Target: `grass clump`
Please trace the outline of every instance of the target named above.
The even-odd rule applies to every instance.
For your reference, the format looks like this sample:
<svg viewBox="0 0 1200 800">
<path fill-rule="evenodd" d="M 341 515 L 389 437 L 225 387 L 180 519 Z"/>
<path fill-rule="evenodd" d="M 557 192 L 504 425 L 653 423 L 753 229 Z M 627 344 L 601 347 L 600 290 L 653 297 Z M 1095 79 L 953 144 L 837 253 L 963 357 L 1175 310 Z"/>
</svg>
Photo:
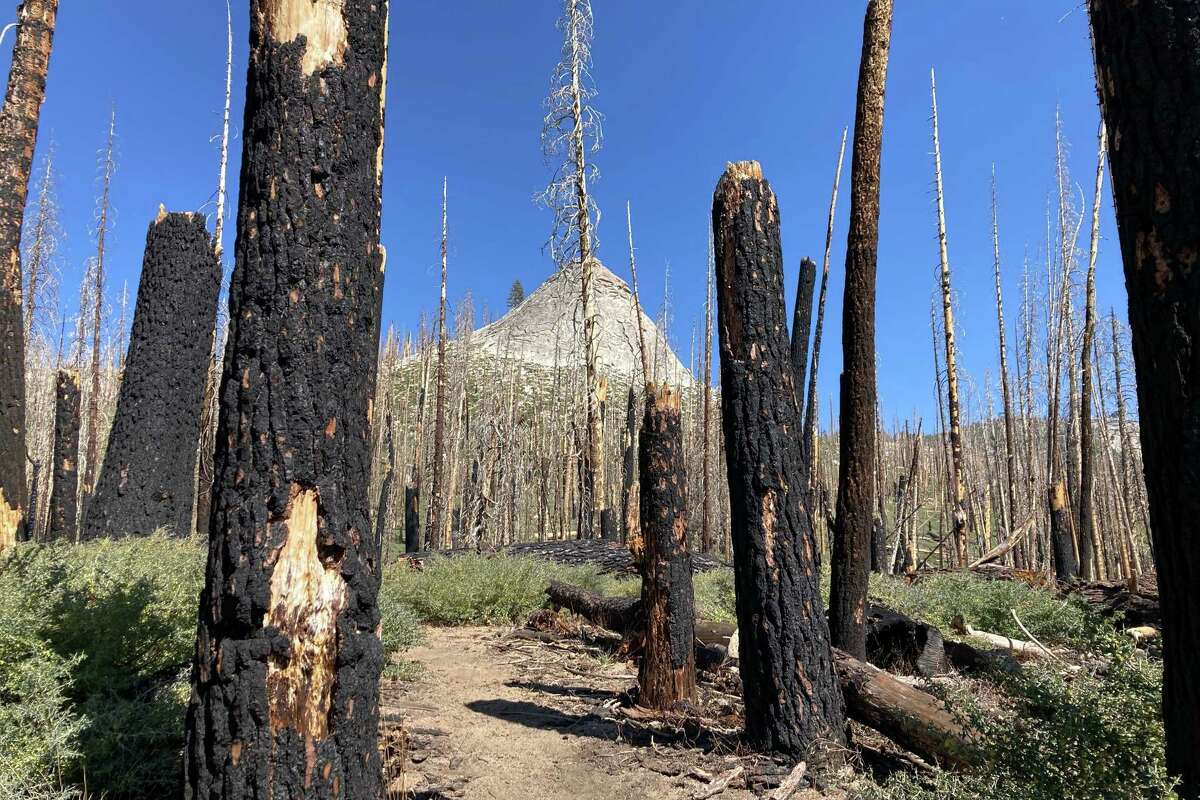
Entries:
<svg viewBox="0 0 1200 800">
<path fill-rule="evenodd" d="M 722 568 L 696 574 L 693 580 L 695 598 L 696 614 L 699 619 L 736 624 L 736 611 L 734 581 L 732 569 Z"/>
<path fill-rule="evenodd" d="M 967 623 L 980 630 L 1020 639 L 1028 638 L 1013 618 L 1014 611 L 1033 635 L 1046 644 L 1062 644 L 1082 649 L 1093 647 L 1103 632 L 1112 628 L 1076 599 L 1061 600 L 1052 592 L 1017 581 L 987 580 L 964 572 L 933 575 L 914 583 L 898 577 L 871 575 L 870 593 L 872 600 L 939 628 L 943 633 L 949 634 L 954 616 L 961 615 Z"/>
<path fill-rule="evenodd" d="M 401 562 L 385 570 L 382 595 L 387 595 L 389 607 L 406 606 L 414 611 L 420 621 L 432 625 L 449 626 L 510 624 L 520 622 L 546 603 L 545 591 L 552 580 L 567 582 L 600 593 L 635 597 L 640 591 L 639 581 L 600 574 L 595 569 L 560 565 L 536 559 L 501 556 L 491 557 L 464 555 L 451 558 L 431 558 L 418 571 Z"/>
</svg>

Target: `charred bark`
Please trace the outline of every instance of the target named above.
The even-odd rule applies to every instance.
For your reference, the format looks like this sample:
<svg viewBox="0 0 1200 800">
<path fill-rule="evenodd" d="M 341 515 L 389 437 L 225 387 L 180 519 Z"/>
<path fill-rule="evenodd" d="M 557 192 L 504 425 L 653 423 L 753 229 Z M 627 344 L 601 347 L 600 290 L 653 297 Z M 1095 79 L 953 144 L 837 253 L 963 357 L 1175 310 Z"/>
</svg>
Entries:
<svg viewBox="0 0 1200 800">
<path fill-rule="evenodd" d="M 817 264 L 808 258 L 803 258 L 800 264 L 791 335 L 791 358 L 794 384 L 796 391 L 798 408 L 803 411 L 803 392 L 806 385 L 809 345 L 811 330 L 813 301 L 817 269 Z"/>
<path fill-rule="evenodd" d="M 687 478 L 682 450 L 682 430 L 680 397 L 665 384 L 647 392 L 644 420 L 639 444 L 641 525 L 645 550 L 641 562 L 645 641 L 639 673 L 639 702 L 649 708 L 666 709 L 695 698 L 696 688 L 693 631 L 695 610 L 691 562 L 687 538 Z"/>
<path fill-rule="evenodd" d="M 886 82 L 892 22 L 892 0 L 870 0 L 866 11 L 859 78 L 852 160 L 850 226 L 848 236 L 842 339 L 844 368 L 840 394 L 840 450 L 836 525 L 833 535 L 830 605 L 830 630 L 833 644 L 860 659 L 865 657 L 865 608 L 869 575 L 875 487 L 876 407 L 875 307 L 880 179 Z"/>
<path fill-rule="evenodd" d="M 24 0 L 17 10 L 18 21 L 5 99 L 0 118 L 0 551 L 23 538 L 28 514 L 28 490 L 26 482 L 25 352 L 20 242 L 29 181 L 57 13 L 57 0 Z"/>
<path fill-rule="evenodd" d="M 1071 523 L 1071 511 L 1067 501 L 1065 485 L 1061 479 L 1053 484 L 1049 491 L 1050 523 L 1050 535 L 1054 561 L 1055 577 L 1060 582 L 1068 582 L 1079 576 L 1079 569 Z"/>
<path fill-rule="evenodd" d="M 786 327 L 779 214 L 774 194 L 755 161 L 728 165 L 715 190 L 712 214 L 715 248 L 721 359 L 722 413 L 727 456 L 737 613 L 740 632 L 747 735 L 752 746 L 801 758 L 817 738 L 843 738 L 843 704 L 833 675 L 828 627 L 819 590 L 814 537 L 804 506 L 802 451 Z"/>
<path fill-rule="evenodd" d="M 384 423 L 385 427 L 384 434 L 385 445 L 387 454 L 387 470 L 381 484 L 376 513 L 375 540 L 377 551 L 377 557 L 381 563 L 391 510 L 392 497 L 394 493 L 396 477 L 395 460 L 396 461 L 392 418 L 390 410 L 385 417 Z"/>
<path fill-rule="evenodd" d="M 636 471 L 638 454 L 637 394 L 631 386 L 627 396 L 627 410 L 626 427 L 623 437 L 623 465 L 622 488 L 623 519 L 622 544 L 640 542 L 640 505 Z"/>
<path fill-rule="evenodd" d="M 50 497 L 47 531 L 47 540 L 75 542 L 77 538 L 77 523 L 78 467 L 81 395 L 78 372 L 59 369 L 56 380 L 56 392 L 52 474 L 53 482 Z"/>
<path fill-rule="evenodd" d="M 1194 679 L 1196 658 L 1200 657 L 1200 547 L 1194 534 L 1200 506 L 1194 478 L 1200 469 L 1200 407 L 1195 400 L 1200 382 L 1200 271 L 1195 268 L 1200 245 L 1200 209 L 1195 188 L 1200 182 L 1200 50 L 1194 45 L 1200 32 L 1200 0 L 1155 0 L 1134 4 L 1105 0 L 1089 0 L 1100 99 L 1111 142 L 1109 156 L 1127 290 L 1137 379 L 1142 450 L 1164 626 L 1164 678 L 1163 701 L 1168 770 L 1182 779 L 1177 793 L 1187 800 L 1200 798 L 1200 686 Z"/>
<path fill-rule="evenodd" d="M 149 226 L 127 359 L 105 457 L 95 490 L 85 507 L 81 539 L 150 534 L 163 527 L 180 536 L 191 534 L 197 458 L 201 435 L 201 418 L 222 272 L 201 214 L 162 214 Z"/>
<path fill-rule="evenodd" d="M 420 498 L 420 484 L 413 484 L 405 487 L 405 510 L 404 514 L 405 532 L 405 553 L 411 553 L 421 551 L 421 531 L 419 518 Z"/>
<path fill-rule="evenodd" d="M 387 0 L 251 0 L 250 43 L 235 269 L 230 288 L 230 326 L 221 393 L 210 543 L 186 729 L 185 754 L 186 799 L 283 798 L 374 800 L 384 795 L 378 747 L 378 683 L 382 662 L 377 597 L 379 578 L 371 540 L 369 504 L 370 422 L 379 348 L 379 319 L 385 254 L 379 242 L 387 13 Z"/>
</svg>

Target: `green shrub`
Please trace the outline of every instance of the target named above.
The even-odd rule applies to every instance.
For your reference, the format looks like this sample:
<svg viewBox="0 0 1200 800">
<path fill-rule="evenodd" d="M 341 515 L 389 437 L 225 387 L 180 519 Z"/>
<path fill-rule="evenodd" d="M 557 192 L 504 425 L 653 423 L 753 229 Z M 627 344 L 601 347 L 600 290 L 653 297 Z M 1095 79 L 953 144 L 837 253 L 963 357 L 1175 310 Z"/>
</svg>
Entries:
<svg viewBox="0 0 1200 800">
<path fill-rule="evenodd" d="M 1099 633 L 1112 628 L 1076 600 L 1062 600 L 1047 590 L 1034 588 L 1020 581 L 986 580 L 967 573 L 946 573 L 925 578 L 914 584 L 900 578 L 872 575 L 870 591 L 872 599 L 949 633 L 953 617 L 961 614 L 967 623 L 978 629 L 1015 638 L 1027 638 L 1011 615 L 1014 610 L 1028 630 L 1042 642 L 1065 644 L 1083 648 L 1094 646 Z"/>
<path fill-rule="evenodd" d="M 524 621 L 532 612 L 546 604 L 545 590 L 553 579 L 568 582 L 596 592 L 634 597 L 640 590 L 639 581 L 603 575 L 591 568 L 562 566 L 536 559 L 507 557 L 458 556 L 451 558 L 432 558 L 416 571 L 402 562 L 385 570 L 383 592 L 389 595 L 390 606 L 406 605 L 415 611 L 421 622 L 443 626 L 510 624 Z"/>
<path fill-rule="evenodd" d="M 1000 687 L 1006 696 L 1006 708 L 985 710 L 963 692 L 952 698 L 952 707 L 965 710 L 960 714 L 979 734 L 979 745 L 987 760 L 976 773 L 960 776 L 939 772 L 927 777 L 895 776 L 880 787 L 870 787 L 860 795 L 871 800 L 986 800 L 1166 800 L 1175 796 L 1165 769 L 1164 740 L 1161 712 L 1161 667 L 1135 651 L 1132 646 L 1113 636 L 1100 644 L 1108 663 L 1102 671 L 1065 676 L 1055 665 L 1027 665 L 1021 674 L 1000 677 Z"/>
<path fill-rule="evenodd" d="M 71 684 L 71 671 L 78 659 L 63 659 L 39 637 L 39 621 L 30 611 L 27 594 L 13 581 L 0 579 L 0 732 L 0 797 L 16 800 L 46 800 L 75 797 L 77 793 L 60 789 L 60 776 L 78 764 L 78 736 L 87 721 L 71 708 L 67 694 Z"/>
<path fill-rule="evenodd" d="M 188 692 L 187 682 L 195 639 L 197 602 L 203 579 L 204 550 L 199 540 L 152 537 L 94 541 L 85 545 L 22 546 L 0 567 L 0 582 L 23 594 L 22 605 L 39 621 L 35 632 L 46 649 L 71 664 L 66 693 L 85 721 L 77 736 L 82 759 L 67 775 L 79 783 L 85 770 L 90 789 L 115 797 L 165 796 L 179 792 L 183 722 Z"/>
</svg>

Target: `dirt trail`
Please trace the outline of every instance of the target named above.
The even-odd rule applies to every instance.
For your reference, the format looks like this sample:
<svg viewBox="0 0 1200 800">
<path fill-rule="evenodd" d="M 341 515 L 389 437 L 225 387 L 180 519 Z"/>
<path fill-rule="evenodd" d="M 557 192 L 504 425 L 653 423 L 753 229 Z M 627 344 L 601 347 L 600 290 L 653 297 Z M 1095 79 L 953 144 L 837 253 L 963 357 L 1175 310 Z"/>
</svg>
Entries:
<svg viewBox="0 0 1200 800">
<path fill-rule="evenodd" d="M 402 722 L 412 741 L 404 775 L 405 787 L 417 798 L 453 797 L 468 800 L 598 800 L 690 798 L 700 784 L 685 775 L 668 776 L 654 771 L 654 748 L 635 747 L 623 741 L 613 723 L 590 713 L 616 701 L 617 694 L 635 681 L 624 663 L 598 661 L 537 643 L 514 641 L 497 628 L 429 629 L 427 644 L 406 652 L 405 658 L 423 665 L 429 674 L 415 685 L 384 681 L 382 710 L 385 724 Z M 723 792 L 722 800 L 755 797 L 741 789 Z"/>
</svg>

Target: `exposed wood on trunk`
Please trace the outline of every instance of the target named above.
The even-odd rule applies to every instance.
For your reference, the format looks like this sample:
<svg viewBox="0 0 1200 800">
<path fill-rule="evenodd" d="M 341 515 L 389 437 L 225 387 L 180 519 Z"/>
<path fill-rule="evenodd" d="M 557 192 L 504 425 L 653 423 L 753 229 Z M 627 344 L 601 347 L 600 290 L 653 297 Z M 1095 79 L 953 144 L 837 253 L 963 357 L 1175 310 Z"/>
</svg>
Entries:
<svg viewBox="0 0 1200 800">
<path fill-rule="evenodd" d="M 695 698 L 696 688 L 693 631 L 695 608 L 687 533 L 687 478 L 683 459 L 680 397 L 665 384 L 659 384 L 646 394 L 644 419 L 639 444 L 641 527 L 645 550 L 641 560 L 642 582 L 641 598 L 645 630 L 644 645 L 639 673 L 639 703 L 650 708 L 665 709 Z"/>
<path fill-rule="evenodd" d="M 78 483 L 78 459 L 80 424 L 80 390 L 78 373 L 70 370 L 59 370 L 57 374 L 52 472 L 53 483 L 50 498 L 47 531 L 47 538 L 51 541 L 77 541 L 78 509 L 77 503 Z"/>
<path fill-rule="evenodd" d="M 830 604 L 830 625 L 833 644 L 861 659 L 865 653 L 865 611 L 875 499 L 876 420 L 877 402 L 875 333 L 875 302 L 880 208 L 879 199 L 886 85 L 892 26 L 892 0 L 870 0 L 866 9 L 858 84 L 851 180 L 851 200 L 842 319 L 843 370 L 840 391 L 839 461 L 836 527 L 833 531 Z"/>
<path fill-rule="evenodd" d="M 714 192 L 712 215 L 715 248 L 721 359 L 723 427 L 726 444 L 735 578 L 748 738 L 752 746 L 801 758 L 818 738 L 843 738 L 843 709 L 832 671 L 827 625 L 819 590 L 814 536 L 804 507 L 802 452 L 786 330 L 779 210 L 773 193 L 756 161 L 728 165 Z"/>
<path fill-rule="evenodd" d="M 230 289 L 230 331 L 222 389 L 210 542 L 184 748 L 187 798 L 339 797 L 348 800 L 377 800 L 384 792 L 377 740 L 379 676 L 382 664 L 377 598 L 379 570 L 371 537 L 369 490 L 370 429 L 379 345 L 379 320 L 385 253 L 379 242 L 388 2 L 381 0 L 253 0 L 235 272 Z"/>
<path fill-rule="evenodd" d="M 192 532 L 196 460 L 200 444 L 202 411 L 222 273 L 201 214 L 162 214 L 149 225 L 126 366 L 104 460 L 94 492 L 84 511 L 81 539 L 151 534 L 162 528 L 182 537 Z"/>
<path fill-rule="evenodd" d="M 714 300 L 713 296 L 715 267 L 713 252 L 712 235 L 710 230 L 706 284 L 705 322 L 703 363 L 702 435 L 702 505 L 701 550 L 707 554 L 714 551 L 713 498 L 712 474 L 713 468 L 713 452 L 711 410 L 713 397 L 712 382 L 712 343 Z"/>
<path fill-rule="evenodd" d="M 0 116 L 0 302 L 0 552 L 25 536 L 28 496 L 26 462 L 25 342 L 22 295 L 21 236 L 29 181 L 56 20 L 57 0 L 24 0 L 17 9 L 17 28 L 4 104 Z"/>
</svg>

